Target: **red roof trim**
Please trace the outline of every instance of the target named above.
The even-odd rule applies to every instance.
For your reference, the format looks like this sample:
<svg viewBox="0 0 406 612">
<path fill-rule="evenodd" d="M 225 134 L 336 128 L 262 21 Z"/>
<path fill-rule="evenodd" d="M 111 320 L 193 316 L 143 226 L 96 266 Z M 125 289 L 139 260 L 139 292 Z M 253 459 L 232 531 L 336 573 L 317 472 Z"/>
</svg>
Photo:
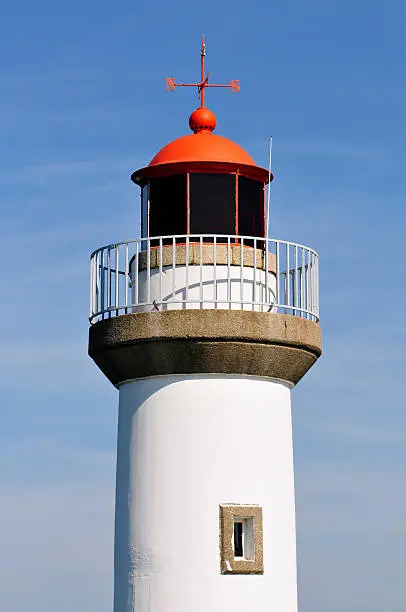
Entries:
<svg viewBox="0 0 406 612">
<path fill-rule="evenodd" d="M 198 161 L 194 162 L 176 162 L 145 167 L 134 172 L 131 176 L 131 180 L 135 183 L 141 185 L 145 183 L 148 179 L 162 177 L 190 172 L 211 173 L 225 173 L 230 174 L 239 172 L 239 174 L 248 178 L 267 184 L 269 179 L 269 170 L 261 167 L 245 164 L 239 164 L 231 162 L 219 162 Z M 270 180 L 273 180 L 274 176 L 271 172 Z"/>
</svg>

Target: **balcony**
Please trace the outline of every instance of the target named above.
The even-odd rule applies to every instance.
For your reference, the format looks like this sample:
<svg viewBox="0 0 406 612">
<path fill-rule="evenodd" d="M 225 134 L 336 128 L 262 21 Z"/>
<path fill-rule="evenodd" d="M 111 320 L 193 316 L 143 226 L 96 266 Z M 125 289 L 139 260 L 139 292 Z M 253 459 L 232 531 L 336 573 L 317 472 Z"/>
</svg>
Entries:
<svg viewBox="0 0 406 612">
<path fill-rule="evenodd" d="M 315 322 L 319 322 L 318 276 L 318 256 L 315 251 L 305 246 L 284 241 L 246 236 L 200 235 L 143 238 L 112 244 L 98 249 L 92 253 L 90 265 L 90 324 L 129 313 L 195 309 L 240 310 L 268 313 L 288 314 Z"/>
</svg>

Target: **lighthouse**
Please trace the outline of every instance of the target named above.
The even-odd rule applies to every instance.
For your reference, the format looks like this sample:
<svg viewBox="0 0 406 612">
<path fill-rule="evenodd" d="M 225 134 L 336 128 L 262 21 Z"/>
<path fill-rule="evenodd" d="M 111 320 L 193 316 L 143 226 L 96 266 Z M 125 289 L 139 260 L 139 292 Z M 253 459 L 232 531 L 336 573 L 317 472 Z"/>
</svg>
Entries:
<svg viewBox="0 0 406 612">
<path fill-rule="evenodd" d="M 311 247 L 267 237 L 267 186 L 273 179 L 272 172 L 257 165 L 247 151 L 228 138 L 215 134 L 216 117 L 205 105 L 205 95 L 210 87 L 227 87 L 235 93 L 240 89 L 236 79 L 225 85 L 211 84 L 205 72 L 205 46 L 202 40 L 200 82 L 179 84 L 175 78 L 166 79 L 167 90 L 196 86 L 201 104 L 188 119 L 191 132 L 165 145 L 148 164 L 130 176 L 141 194 L 141 238 L 100 247 L 91 254 L 89 355 L 119 392 L 114 559 L 114 612 L 204 612 L 220 610 L 227 612 L 297 612 L 296 544 L 291 405 L 291 391 L 322 354 L 318 302 L 318 255 Z"/>
</svg>

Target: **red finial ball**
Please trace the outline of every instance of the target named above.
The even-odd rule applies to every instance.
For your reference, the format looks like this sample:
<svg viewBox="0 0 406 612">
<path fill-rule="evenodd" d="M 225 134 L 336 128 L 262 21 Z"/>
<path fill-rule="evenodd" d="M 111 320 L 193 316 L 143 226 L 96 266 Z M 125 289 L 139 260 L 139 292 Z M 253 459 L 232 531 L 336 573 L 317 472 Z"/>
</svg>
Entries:
<svg viewBox="0 0 406 612">
<path fill-rule="evenodd" d="M 201 107 L 192 112 L 189 119 L 189 125 L 191 129 L 195 134 L 200 133 L 211 133 L 215 129 L 216 125 L 216 118 L 213 112 L 208 109 L 204 107 Z"/>
</svg>

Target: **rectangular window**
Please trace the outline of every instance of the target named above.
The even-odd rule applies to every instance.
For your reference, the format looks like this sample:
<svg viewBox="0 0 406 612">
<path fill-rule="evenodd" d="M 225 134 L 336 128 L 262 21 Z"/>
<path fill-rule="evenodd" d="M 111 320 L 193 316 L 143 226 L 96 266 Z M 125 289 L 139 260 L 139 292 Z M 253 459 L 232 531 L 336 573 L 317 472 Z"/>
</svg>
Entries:
<svg viewBox="0 0 406 612">
<path fill-rule="evenodd" d="M 221 573 L 226 574 L 263 574 L 263 542 L 262 509 L 258 506 L 244 506 L 237 504 L 233 505 L 220 505 L 220 557 Z"/>
</svg>

